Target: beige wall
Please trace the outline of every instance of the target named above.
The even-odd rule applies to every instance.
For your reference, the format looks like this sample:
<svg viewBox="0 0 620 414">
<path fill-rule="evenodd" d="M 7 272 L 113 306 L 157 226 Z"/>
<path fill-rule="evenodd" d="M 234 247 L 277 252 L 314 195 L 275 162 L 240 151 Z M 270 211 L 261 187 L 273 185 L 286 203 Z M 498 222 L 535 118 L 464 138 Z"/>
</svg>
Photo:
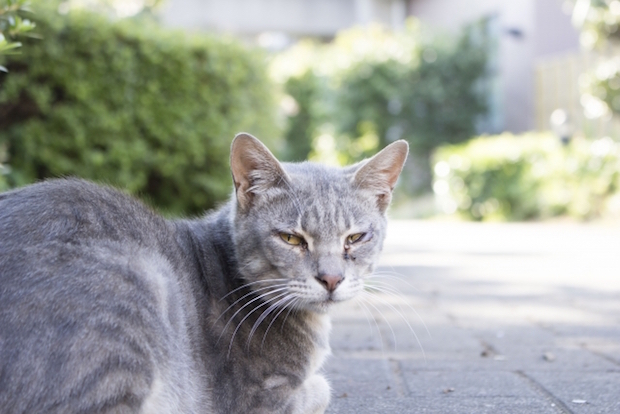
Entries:
<svg viewBox="0 0 620 414">
<path fill-rule="evenodd" d="M 501 116 L 501 129 L 516 132 L 521 132 L 535 128 L 535 68 L 537 60 L 552 55 L 575 51 L 579 49 L 578 32 L 571 25 L 569 15 L 562 11 L 562 0 L 410 0 L 409 11 L 427 24 L 449 30 L 455 30 L 463 25 L 485 16 L 495 15 L 499 26 L 498 41 L 498 61 L 499 95 L 497 102 Z M 522 36 L 514 35 L 515 29 L 521 32 Z"/>
<path fill-rule="evenodd" d="M 159 16 L 165 25 L 193 30 L 214 30 L 250 36 L 267 31 L 279 31 L 295 36 L 314 36 L 333 37 L 337 31 L 359 24 L 377 22 L 396 27 L 401 26 L 406 16 L 405 0 L 167 0 Z"/>
</svg>

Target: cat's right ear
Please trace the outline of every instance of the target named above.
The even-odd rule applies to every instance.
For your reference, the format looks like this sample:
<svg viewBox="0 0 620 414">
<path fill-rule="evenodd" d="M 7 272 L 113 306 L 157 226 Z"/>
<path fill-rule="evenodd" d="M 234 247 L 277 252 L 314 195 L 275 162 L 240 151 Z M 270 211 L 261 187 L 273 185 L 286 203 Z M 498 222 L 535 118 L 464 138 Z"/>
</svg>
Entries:
<svg viewBox="0 0 620 414">
<path fill-rule="evenodd" d="M 278 161 L 265 145 L 256 138 L 249 134 L 245 133 L 238 133 L 233 141 L 231 147 L 230 163 L 238 204 L 241 210 L 245 211 L 250 208 L 255 197 L 281 184 L 289 179 Z"/>
</svg>

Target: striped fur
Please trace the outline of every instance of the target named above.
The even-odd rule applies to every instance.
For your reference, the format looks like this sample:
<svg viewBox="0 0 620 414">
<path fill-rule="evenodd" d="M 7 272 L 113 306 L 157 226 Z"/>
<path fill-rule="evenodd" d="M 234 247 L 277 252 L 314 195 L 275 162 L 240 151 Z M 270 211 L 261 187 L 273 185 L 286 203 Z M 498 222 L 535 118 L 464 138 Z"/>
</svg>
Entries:
<svg viewBox="0 0 620 414">
<path fill-rule="evenodd" d="M 329 401 L 329 386 L 319 371 L 329 352 L 329 306 L 359 294 L 365 277 L 373 271 L 385 233 L 385 206 L 408 150 L 404 143 L 395 143 L 371 160 L 345 169 L 330 168 L 310 163 L 280 164 L 258 140 L 242 133 L 233 143 L 231 161 L 236 192 L 227 205 L 199 220 L 165 220 L 139 202 L 118 191 L 79 180 L 52 180 L 0 195 L 0 412 L 5 413 L 323 413 Z M 315 277 L 320 274 L 341 274 L 342 282 L 331 292 Z M 303 247 L 287 244 L 279 235 L 283 232 L 298 235 L 306 240 Z M 347 245 L 348 235 L 365 233 L 358 243 Z"/>
</svg>

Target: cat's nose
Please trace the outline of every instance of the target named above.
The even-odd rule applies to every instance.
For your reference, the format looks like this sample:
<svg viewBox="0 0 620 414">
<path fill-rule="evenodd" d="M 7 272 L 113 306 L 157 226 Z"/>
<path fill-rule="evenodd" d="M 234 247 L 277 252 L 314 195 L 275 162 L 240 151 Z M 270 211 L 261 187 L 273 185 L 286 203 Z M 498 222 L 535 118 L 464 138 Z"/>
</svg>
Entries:
<svg viewBox="0 0 620 414">
<path fill-rule="evenodd" d="M 345 278 L 341 275 L 323 274 L 319 274 L 316 278 L 319 283 L 329 292 L 333 292 L 337 287 Z"/>
</svg>

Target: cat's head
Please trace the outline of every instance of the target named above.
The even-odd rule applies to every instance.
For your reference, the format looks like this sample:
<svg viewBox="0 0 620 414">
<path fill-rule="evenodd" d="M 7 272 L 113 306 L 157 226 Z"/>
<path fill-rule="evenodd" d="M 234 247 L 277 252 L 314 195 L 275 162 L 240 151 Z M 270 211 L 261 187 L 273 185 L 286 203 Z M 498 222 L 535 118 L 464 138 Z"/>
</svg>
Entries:
<svg viewBox="0 0 620 414">
<path fill-rule="evenodd" d="M 234 240 L 241 275 L 250 287 L 267 301 L 266 308 L 294 307 L 323 312 L 333 303 L 349 299 L 361 292 L 364 286 L 364 278 L 372 273 L 381 251 L 386 229 L 386 211 L 391 199 L 391 194 L 407 156 L 408 146 L 405 141 L 398 141 L 388 146 L 372 158 L 345 168 L 335 168 L 308 162 L 300 163 L 280 163 L 260 141 L 247 134 L 240 134 L 234 139 L 231 150 L 231 168 L 235 187 Z"/>
</svg>

